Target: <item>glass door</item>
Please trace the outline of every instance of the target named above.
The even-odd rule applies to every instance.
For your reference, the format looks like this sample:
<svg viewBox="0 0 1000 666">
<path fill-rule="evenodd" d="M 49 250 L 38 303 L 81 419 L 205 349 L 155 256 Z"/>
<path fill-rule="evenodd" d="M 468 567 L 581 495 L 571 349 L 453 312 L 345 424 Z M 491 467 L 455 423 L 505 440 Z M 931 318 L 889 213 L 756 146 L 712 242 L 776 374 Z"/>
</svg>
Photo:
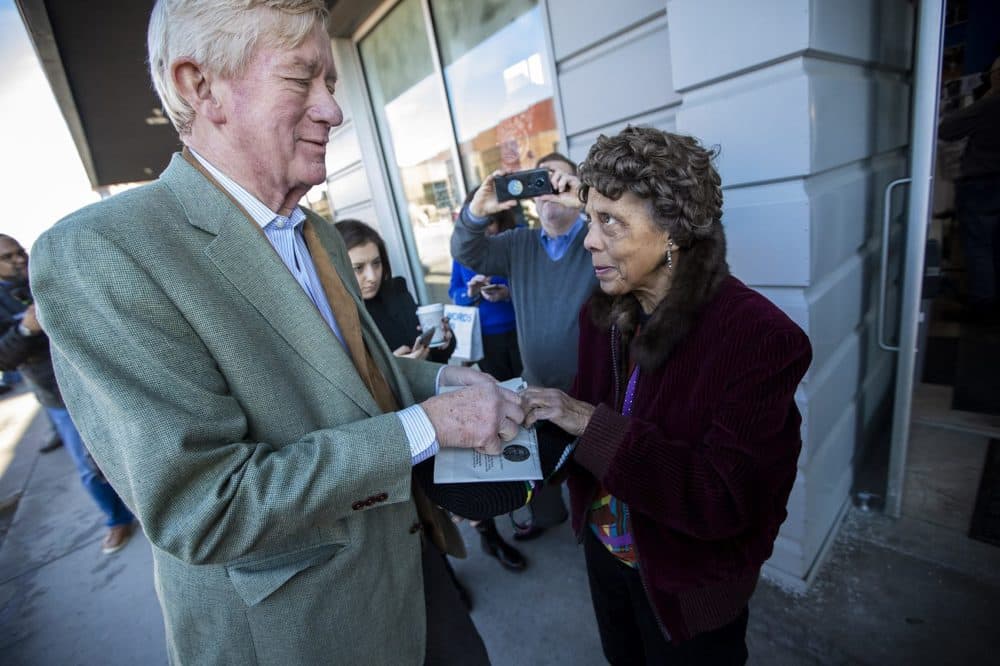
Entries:
<svg viewBox="0 0 1000 666">
<path fill-rule="evenodd" d="M 416 275 L 424 277 L 426 285 L 414 285 L 421 297 L 433 302 L 446 302 L 451 266 L 449 243 L 452 227 L 452 213 L 463 203 L 464 187 L 459 181 L 450 117 L 428 36 L 421 0 L 403 0 L 359 43 L 360 54 L 399 214 Z"/>
</svg>

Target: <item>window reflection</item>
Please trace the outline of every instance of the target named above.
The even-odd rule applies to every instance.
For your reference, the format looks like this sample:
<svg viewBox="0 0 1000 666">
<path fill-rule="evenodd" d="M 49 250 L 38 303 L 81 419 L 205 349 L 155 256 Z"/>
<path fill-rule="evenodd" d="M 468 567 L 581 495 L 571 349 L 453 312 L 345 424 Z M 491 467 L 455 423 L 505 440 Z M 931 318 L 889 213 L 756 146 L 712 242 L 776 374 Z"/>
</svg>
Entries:
<svg viewBox="0 0 1000 666">
<path fill-rule="evenodd" d="M 545 54 L 541 8 L 533 1 L 502 2 L 486 1 L 470 3 L 459 0 L 432 0 L 431 4 L 448 92 L 466 180 L 470 186 L 480 183 L 489 173 L 498 168 L 513 170 L 533 167 L 538 157 L 557 149 L 558 133 Z"/>
<path fill-rule="evenodd" d="M 462 197 L 452 152 L 452 132 L 449 114 L 436 77 L 419 0 L 405 0 L 396 6 L 360 44 L 360 51 L 383 146 L 395 170 L 392 174 L 401 216 L 409 225 L 409 236 L 416 250 L 431 300 L 447 300 L 447 286 L 451 268 L 449 244 L 453 211 L 460 205 Z"/>
<path fill-rule="evenodd" d="M 536 0 L 430 0 L 430 6 L 447 97 L 443 96 L 420 0 L 402 0 L 360 42 L 359 49 L 400 215 L 404 220 L 404 233 L 420 260 L 430 300 L 446 302 L 451 266 L 449 242 L 454 217 L 460 211 L 465 187 L 477 185 L 496 168 L 515 170 L 533 167 L 538 157 L 557 149 L 558 134 L 547 64 L 541 10 Z"/>
</svg>

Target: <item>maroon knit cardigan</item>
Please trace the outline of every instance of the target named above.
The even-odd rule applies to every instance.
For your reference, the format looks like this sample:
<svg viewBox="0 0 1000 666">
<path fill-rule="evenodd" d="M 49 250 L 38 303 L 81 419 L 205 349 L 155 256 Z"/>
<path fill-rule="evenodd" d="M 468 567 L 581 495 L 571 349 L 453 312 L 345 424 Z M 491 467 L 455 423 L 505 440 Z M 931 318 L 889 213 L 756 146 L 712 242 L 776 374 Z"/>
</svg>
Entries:
<svg viewBox="0 0 1000 666">
<path fill-rule="evenodd" d="M 624 379 L 612 360 L 622 356 L 617 328 L 601 329 L 591 320 L 589 303 L 581 313 L 578 375 L 571 392 L 574 397 L 598 406 L 575 451 L 568 481 L 574 530 L 581 536 L 599 482 L 627 505 L 644 588 L 661 625 L 673 640 L 685 640 L 733 621 L 747 604 L 786 514 L 786 503 L 794 482 L 801 443 L 799 414 L 793 395 L 811 360 L 811 348 L 805 333 L 771 302 L 733 277 L 725 277 L 688 332 L 661 366 L 639 375 L 631 416 L 620 415 Z"/>
</svg>

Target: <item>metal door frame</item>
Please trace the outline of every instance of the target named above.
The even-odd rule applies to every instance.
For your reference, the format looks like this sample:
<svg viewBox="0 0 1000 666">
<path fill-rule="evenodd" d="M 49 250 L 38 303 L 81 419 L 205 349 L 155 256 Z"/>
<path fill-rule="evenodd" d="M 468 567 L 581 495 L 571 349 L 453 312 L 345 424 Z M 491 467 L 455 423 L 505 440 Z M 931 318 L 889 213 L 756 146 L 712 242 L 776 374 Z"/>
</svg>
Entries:
<svg viewBox="0 0 1000 666">
<path fill-rule="evenodd" d="M 920 0 L 915 45 L 914 86 L 912 101 L 911 150 L 905 254 L 902 269 L 902 291 L 899 338 L 886 503 L 886 513 L 895 518 L 900 517 L 909 437 L 915 374 L 916 357 L 927 233 L 930 216 L 937 130 L 941 59 L 944 29 L 944 0 Z"/>
</svg>

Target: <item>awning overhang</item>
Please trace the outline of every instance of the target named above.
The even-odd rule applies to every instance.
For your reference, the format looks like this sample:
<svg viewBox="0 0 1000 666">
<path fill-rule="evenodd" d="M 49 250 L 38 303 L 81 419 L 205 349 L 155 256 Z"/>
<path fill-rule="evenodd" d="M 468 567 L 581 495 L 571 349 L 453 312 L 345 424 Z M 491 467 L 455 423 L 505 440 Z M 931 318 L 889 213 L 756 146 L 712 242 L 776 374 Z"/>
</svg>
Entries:
<svg viewBox="0 0 1000 666">
<path fill-rule="evenodd" d="M 160 172 L 180 145 L 175 131 L 163 113 L 149 78 L 146 60 L 146 32 L 152 1 L 130 0 L 81 2 L 77 0 L 16 0 L 16 4 L 77 148 L 92 186 L 96 189 L 120 183 L 149 180 Z M 382 0 L 333 0 L 327 2 L 331 13 L 331 37 L 349 37 Z"/>
</svg>

